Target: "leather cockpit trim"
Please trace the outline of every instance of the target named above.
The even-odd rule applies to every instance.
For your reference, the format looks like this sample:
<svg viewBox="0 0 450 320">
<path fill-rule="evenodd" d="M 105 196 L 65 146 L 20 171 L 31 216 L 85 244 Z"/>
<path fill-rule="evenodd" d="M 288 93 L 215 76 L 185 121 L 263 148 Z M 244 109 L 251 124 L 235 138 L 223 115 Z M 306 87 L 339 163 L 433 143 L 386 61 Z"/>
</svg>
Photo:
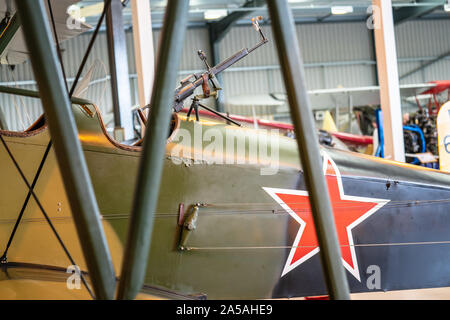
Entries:
<svg viewBox="0 0 450 320">
<path fill-rule="evenodd" d="M 43 113 L 26 131 L 16 131 L 0 130 L 0 135 L 10 137 L 18 137 L 24 138 L 33 136 L 38 134 L 42 132 L 47 129 L 48 125 L 45 119 L 45 115 Z M 137 152 L 142 150 L 142 145 L 136 145 L 143 141 L 142 139 L 132 146 L 119 143 L 108 134 L 99 109 L 95 104 L 91 104 L 94 108 L 100 127 L 104 135 L 111 144 L 117 148 L 121 149 L 126 151 Z M 174 125 L 171 129 L 171 133 L 166 142 L 167 144 L 170 143 L 178 130 L 180 126 L 180 120 L 176 113 L 172 113 L 172 121 L 174 121 Z"/>
<path fill-rule="evenodd" d="M 18 131 L 0 130 L 0 135 L 8 137 L 29 137 L 34 136 L 46 130 L 47 128 L 47 124 L 44 113 L 29 127 L 29 128 L 23 131 Z"/>
</svg>

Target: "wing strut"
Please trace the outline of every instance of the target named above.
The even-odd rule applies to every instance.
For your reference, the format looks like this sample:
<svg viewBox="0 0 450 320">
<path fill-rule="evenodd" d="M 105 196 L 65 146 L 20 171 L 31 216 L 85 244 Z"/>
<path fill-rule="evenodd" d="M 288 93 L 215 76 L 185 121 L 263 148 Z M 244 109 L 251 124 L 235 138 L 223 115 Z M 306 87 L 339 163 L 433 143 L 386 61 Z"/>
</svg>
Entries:
<svg viewBox="0 0 450 320">
<path fill-rule="evenodd" d="M 172 86 L 176 79 L 184 41 L 188 16 L 189 0 L 174 0 L 168 2 L 161 36 L 164 41 L 160 41 L 157 60 L 157 65 L 151 101 L 150 115 L 146 129 L 142 157 L 140 163 L 133 207 L 123 261 L 118 293 L 118 299 L 133 299 L 143 285 L 150 248 L 154 217 L 159 193 L 167 138 L 172 110 L 166 106 L 173 104 L 173 93 Z"/>
<path fill-rule="evenodd" d="M 303 63 L 293 21 L 292 13 L 286 0 L 267 1 L 280 62 L 282 69 L 293 123 L 298 145 L 301 163 L 304 171 L 305 182 L 309 193 L 309 199 L 313 215 L 313 220 L 316 227 L 317 236 L 320 248 L 320 256 L 329 293 L 331 299 L 349 299 L 349 288 L 341 257 L 339 244 L 327 187 L 322 169 L 322 163 L 309 99 L 306 87 Z"/>
</svg>

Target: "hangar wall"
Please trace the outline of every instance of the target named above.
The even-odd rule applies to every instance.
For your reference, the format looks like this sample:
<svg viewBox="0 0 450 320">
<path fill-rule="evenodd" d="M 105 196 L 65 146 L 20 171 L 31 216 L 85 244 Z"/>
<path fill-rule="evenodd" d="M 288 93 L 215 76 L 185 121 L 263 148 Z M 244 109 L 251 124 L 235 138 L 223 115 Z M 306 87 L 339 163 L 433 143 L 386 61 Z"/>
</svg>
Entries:
<svg viewBox="0 0 450 320">
<path fill-rule="evenodd" d="M 449 34 L 450 28 L 450 19 L 435 19 L 437 20 L 413 21 L 401 24 L 395 28 L 396 34 L 397 49 L 399 60 L 399 73 L 400 77 L 407 72 L 414 69 L 427 62 L 445 53 L 450 51 L 450 38 Z M 401 80 L 401 83 L 421 83 L 436 80 L 450 80 L 450 55 L 445 58 L 414 74 Z"/>
<path fill-rule="evenodd" d="M 300 24 L 296 26 L 306 69 L 307 84 L 309 89 L 364 86 L 376 84 L 376 66 L 371 32 L 363 21 L 362 22 Z M 445 20 L 415 20 L 404 23 L 396 27 L 396 34 L 400 76 L 406 72 L 450 50 L 450 38 L 447 33 L 450 28 L 450 19 Z M 245 94 L 271 93 L 284 91 L 274 40 L 257 51 L 224 73 L 224 83 L 225 99 L 230 96 Z M 95 62 L 96 66 L 93 73 L 93 82 L 87 93 L 87 98 L 97 102 L 104 115 L 111 112 L 111 90 L 107 75 L 109 71 L 107 50 L 106 33 L 101 32 L 88 61 L 88 67 Z M 14 97 L 0 94 L 0 110 L 3 114 L 10 130 L 20 130 L 32 123 L 41 113 L 40 102 L 36 99 Z M 192 72 L 203 70 L 203 66 L 196 53 L 199 48 L 210 53 L 207 28 L 195 28 L 188 29 L 180 71 L 180 77 Z M 222 60 L 244 47 L 248 47 L 258 41 L 258 37 L 250 26 L 234 26 L 220 44 L 220 55 Z M 62 43 L 64 64 L 68 79 L 73 79 L 92 34 L 86 34 Z M 5 66 L 0 66 L 0 84 L 35 89 L 30 62 L 18 66 L 12 71 Z M 450 79 L 450 56 L 422 70 L 401 80 L 401 83 L 422 83 L 428 81 Z M 129 68 L 133 103 L 137 102 L 137 90 L 132 38 L 130 29 L 127 33 Z M 271 28 L 265 25 L 264 29 L 268 39 L 273 39 Z M 160 30 L 154 30 L 154 42 L 156 51 Z M 25 109 L 25 114 L 20 113 Z"/>
</svg>

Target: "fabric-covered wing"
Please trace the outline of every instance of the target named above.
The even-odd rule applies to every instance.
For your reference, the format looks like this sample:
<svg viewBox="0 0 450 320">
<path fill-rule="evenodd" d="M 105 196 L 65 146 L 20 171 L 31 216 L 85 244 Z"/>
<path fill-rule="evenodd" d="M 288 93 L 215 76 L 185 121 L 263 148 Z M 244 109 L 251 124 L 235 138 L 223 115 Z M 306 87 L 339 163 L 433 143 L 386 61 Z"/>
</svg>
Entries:
<svg viewBox="0 0 450 320">
<path fill-rule="evenodd" d="M 68 27 L 67 22 L 70 17 L 66 10 L 71 6 L 80 0 L 51 0 L 53 14 L 54 16 L 57 34 L 60 42 L 76 36 L 92 28 L 91 26 L 79 21 L 79 28 L 74 28 L 72 29 Z M 28 52 L 21 28 L 20 27 L 0 57 L 0 63 L 14 65 L 24 63 L 28 58 Z M 8 0 L 0 0 L 0 20 L 4 18 L 9 6 L 12 10 L 11 16 L 15 13 L 15 8 L 14 1 Z M 47 0 L 43 2 L 47 5 Z"/>
</svg>

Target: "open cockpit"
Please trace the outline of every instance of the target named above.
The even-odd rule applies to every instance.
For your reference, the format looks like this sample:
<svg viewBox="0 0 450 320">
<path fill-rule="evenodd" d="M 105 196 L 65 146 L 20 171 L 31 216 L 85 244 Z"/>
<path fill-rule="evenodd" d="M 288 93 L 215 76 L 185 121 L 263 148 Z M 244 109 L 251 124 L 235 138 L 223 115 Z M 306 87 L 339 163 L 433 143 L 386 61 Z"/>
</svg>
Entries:
<svg viewBox="0 0 450 320">
<path fill-rule="evenodd" d="M 100 111 L 96 104 L 88 100 L 79 98 L 71 98 L 74 117 L 79 133 L 79 138 L 83 144 L 93 145 L 113 146 L 120 149 L 130 151 L 140 151 L 143 144 L 143 137 L 138 137 L 125 141 L 119 141 L 110 134 L 105 124 Z M 45 114 L 41 114 L 40 116 L 33 120 L 30 125 L 23 129 L 11 128 L 7 126 L 0 128 L 0 135 L 12 137 L 30 137 L 43 133 L 47 128 L 47 124 Z M 37 91 L 0 86 L 0 94 L 5 95 L 13 95 L 20 98 L 34 98 L 38 101 L 39 95 Z M 174 113 L 172 117 L 169 134 L 168 135 L 169 141 L 179 124 L 179 117 Z M 9 107 L 13 108 L 13 106 L 2 106 L 6 108 Z M 16 112 L 22 112 L 20 109 Z"/>
</svg>

